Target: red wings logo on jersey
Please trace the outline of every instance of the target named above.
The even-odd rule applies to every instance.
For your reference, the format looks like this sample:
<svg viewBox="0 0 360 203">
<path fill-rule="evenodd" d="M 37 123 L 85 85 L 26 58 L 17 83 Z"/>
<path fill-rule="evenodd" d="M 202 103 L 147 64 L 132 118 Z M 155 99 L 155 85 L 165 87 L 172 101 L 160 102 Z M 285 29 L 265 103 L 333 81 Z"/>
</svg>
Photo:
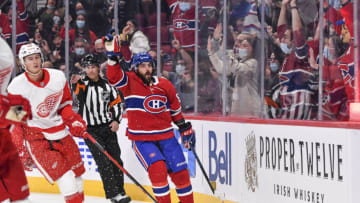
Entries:
<svg viewBox="0 0 360 203">
<path fill-rule="evenodd" d="M 43 117 L 47 117 L 54 108 L 56 104 L 59 100 L 62 94 L 62 91 L 60 91 L 46 97 L 44 101 L 37 106 L 36 109 L 38 116 Z"/>
<path fill-rule="evenodd" d="M 7 76 L 11 73 L 12 68 L 11 66 L 7 68 L 0 71 L 0 90 L 2 90 L 3 86 L 3 85 L 6 86 L 9 84 L 2 84 L 5 82 Z"/>
<path fill-rule="evenodd" d="M 146 97 L 143 104 L 145 109 L 147 112 L 157 114 L 163 112 L 167 109 L 167 99 L 165 96 L 157 95 L 151 95 L 147 97 Z"/>
</svg>

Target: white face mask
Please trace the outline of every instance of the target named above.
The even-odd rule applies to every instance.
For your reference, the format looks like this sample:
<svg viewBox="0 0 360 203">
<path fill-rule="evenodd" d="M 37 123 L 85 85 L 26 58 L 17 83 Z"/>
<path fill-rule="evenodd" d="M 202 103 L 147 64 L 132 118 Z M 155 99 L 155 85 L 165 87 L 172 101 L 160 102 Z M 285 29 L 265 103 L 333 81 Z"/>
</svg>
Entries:
<svg viewBox="0 0 360 203">
<path fill-rule="evenodd" d="M 236 52 L 235 54 L 241 58 L 242 59 L 243 59 L 248 56 L 248 50 L 246 49 L 239 48 L 235 48 Z"/>
<path fill-rule="evenodd" d="M 335 57 L 331 54 L 330 49 L 330 48 L 326 46 L 325 46 L 323 51 L 324 53 L 323 52 L 324 57 L 328 59 L 329 60 L 331 60 Z"/>
<path fill-rule="evenodd" d="M 85 53 L 85 48 L 81 47 L 77 48 L 75 48 L 75 54 L 79 56 L 86 54 Z"/>
<path fill-rule="evenodd" d="M 287 44 L 285 43 L 280 43 L 280 47 L 283 52 L 283 53 L 288 54 L 290 54 L 292 50 L 292 48 L 288 48 Z"/>
<path fill-rule="evenodd" d="M 83 20 L 76 20 L 76 24 L 78 28 L 84 28 L 85 24 L 85 21 Z"/>
<path fill-rule="evenodd" d="M 182 75 L 183 74 L 185 70 L 185 66 L 181 64 L 180 64 L 176 65 L 176 66 L 175 70 L 178 75 Z"/>
<path fill-rule="evenodd" d="M 191 6 L 191 4 L 187 2 L 180 2 L 179 5 L 179 7 L 182 12 L 186 12 L 186 11 L 190 10 Z"/>
<path fill-rule="evenodd" d="M 277 72 L 279 69 L 279 64 L 275 63 L 270 63 L 270 68 L 271 72 Z"/>
</svg>

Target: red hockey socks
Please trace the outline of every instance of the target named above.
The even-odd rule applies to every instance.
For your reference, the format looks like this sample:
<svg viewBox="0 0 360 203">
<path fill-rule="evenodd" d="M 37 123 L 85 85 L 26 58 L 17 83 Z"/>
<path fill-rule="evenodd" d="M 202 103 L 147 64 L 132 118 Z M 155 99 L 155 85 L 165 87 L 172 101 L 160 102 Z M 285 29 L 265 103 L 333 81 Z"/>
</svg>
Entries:
<svg viewBox="0 0 360 203">
<path fill-rule="evenodd" d="M 65 199 L 66 203 L 83 203 L 84 199 L 84 193 L 79 193 L 79 192 L 74 194 L 66 196 L 65 195 Z"/>
<path fill-rule="evenodd" d="M 148 174 L 150 179 L 152 183 L 153 191 L 156 198 L 159 203 L 171 203 L 170 192 L 169 183 L 168 185 L 167 176 L 167 168 L 164 161 L 158 161 L 154 163 L 148 168 Z"/>
<path fill-rule="evenodd" d="M 172 180 L 176 187 L 176 191 L 181 203 L 194 203 L 193 195 L 192 190 L 189 173 L 187 169 L 174 173 L 171 173 L 170 176 Z"/>
</svg>

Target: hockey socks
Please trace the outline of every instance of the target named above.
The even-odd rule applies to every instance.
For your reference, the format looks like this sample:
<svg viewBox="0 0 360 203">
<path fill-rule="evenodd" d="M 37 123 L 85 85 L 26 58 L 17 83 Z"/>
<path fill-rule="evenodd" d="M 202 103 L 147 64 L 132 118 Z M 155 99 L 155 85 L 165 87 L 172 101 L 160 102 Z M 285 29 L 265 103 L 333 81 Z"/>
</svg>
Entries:
<svg viewBox="0 0 360 203">
<path fill-rule="evenodd" d="M 173 173 L 171 173 L 170 176 L 172 180 L 176 187 L 176 191 L 181 203 L 192 203 L 194 202 L 192 190 L 189 173 L 187 169 L 177 172 Z"/>
<path fill-rule="evenodd" d="M 149 178 L 152 183 L 153 191 L 156 198 L 159 203 L 171 203 L 170 192 L 169 183 L 168 185 L 167 176 L 167 168 L 164 161 L 158 161 L 154 163 L 148 168 L 148 170 Z"/>
<path fill-rule="evenodd" d="M 65 195 L 65 199 L 66 203 L 83 203 L 84 199 L 84 193 L 79 193 L 79 192 L 74 194 L 66 196 Z"/>
</svg>

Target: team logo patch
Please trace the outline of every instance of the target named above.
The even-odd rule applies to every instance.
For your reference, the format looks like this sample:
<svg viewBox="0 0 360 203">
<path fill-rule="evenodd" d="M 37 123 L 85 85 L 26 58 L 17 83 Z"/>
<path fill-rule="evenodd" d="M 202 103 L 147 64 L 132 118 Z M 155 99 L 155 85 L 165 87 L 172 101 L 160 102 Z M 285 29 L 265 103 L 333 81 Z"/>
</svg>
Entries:
<svg viewBox="0 0 360 203">
<path fill-rule="evenodd" d="M 36 107 L 36 111 L 39 117 L 47 117 L 54 108 L 58 102 L 62 94 L 62 91 L 60 91 L 46 97 L 45 100 Z"/>
<path fill-rule="evenodd" d="M 174 29 L 177 31 L 183 31 L 189 28 L 188 25 L 189 21 L 188 23 L 188 20 L 184 19 L 177 19 L 174 23 Z"/>
<path fill-rule="evenodd" d="M 143 103 L 145 110 L 150 113 L 157 114 L 165 111 L 167 108 L 166 103 L 167 105 L 167 99 L 165 96 L 157 95 L 152 95 L 147 97 L 146 97 Z"/>
</svg>

